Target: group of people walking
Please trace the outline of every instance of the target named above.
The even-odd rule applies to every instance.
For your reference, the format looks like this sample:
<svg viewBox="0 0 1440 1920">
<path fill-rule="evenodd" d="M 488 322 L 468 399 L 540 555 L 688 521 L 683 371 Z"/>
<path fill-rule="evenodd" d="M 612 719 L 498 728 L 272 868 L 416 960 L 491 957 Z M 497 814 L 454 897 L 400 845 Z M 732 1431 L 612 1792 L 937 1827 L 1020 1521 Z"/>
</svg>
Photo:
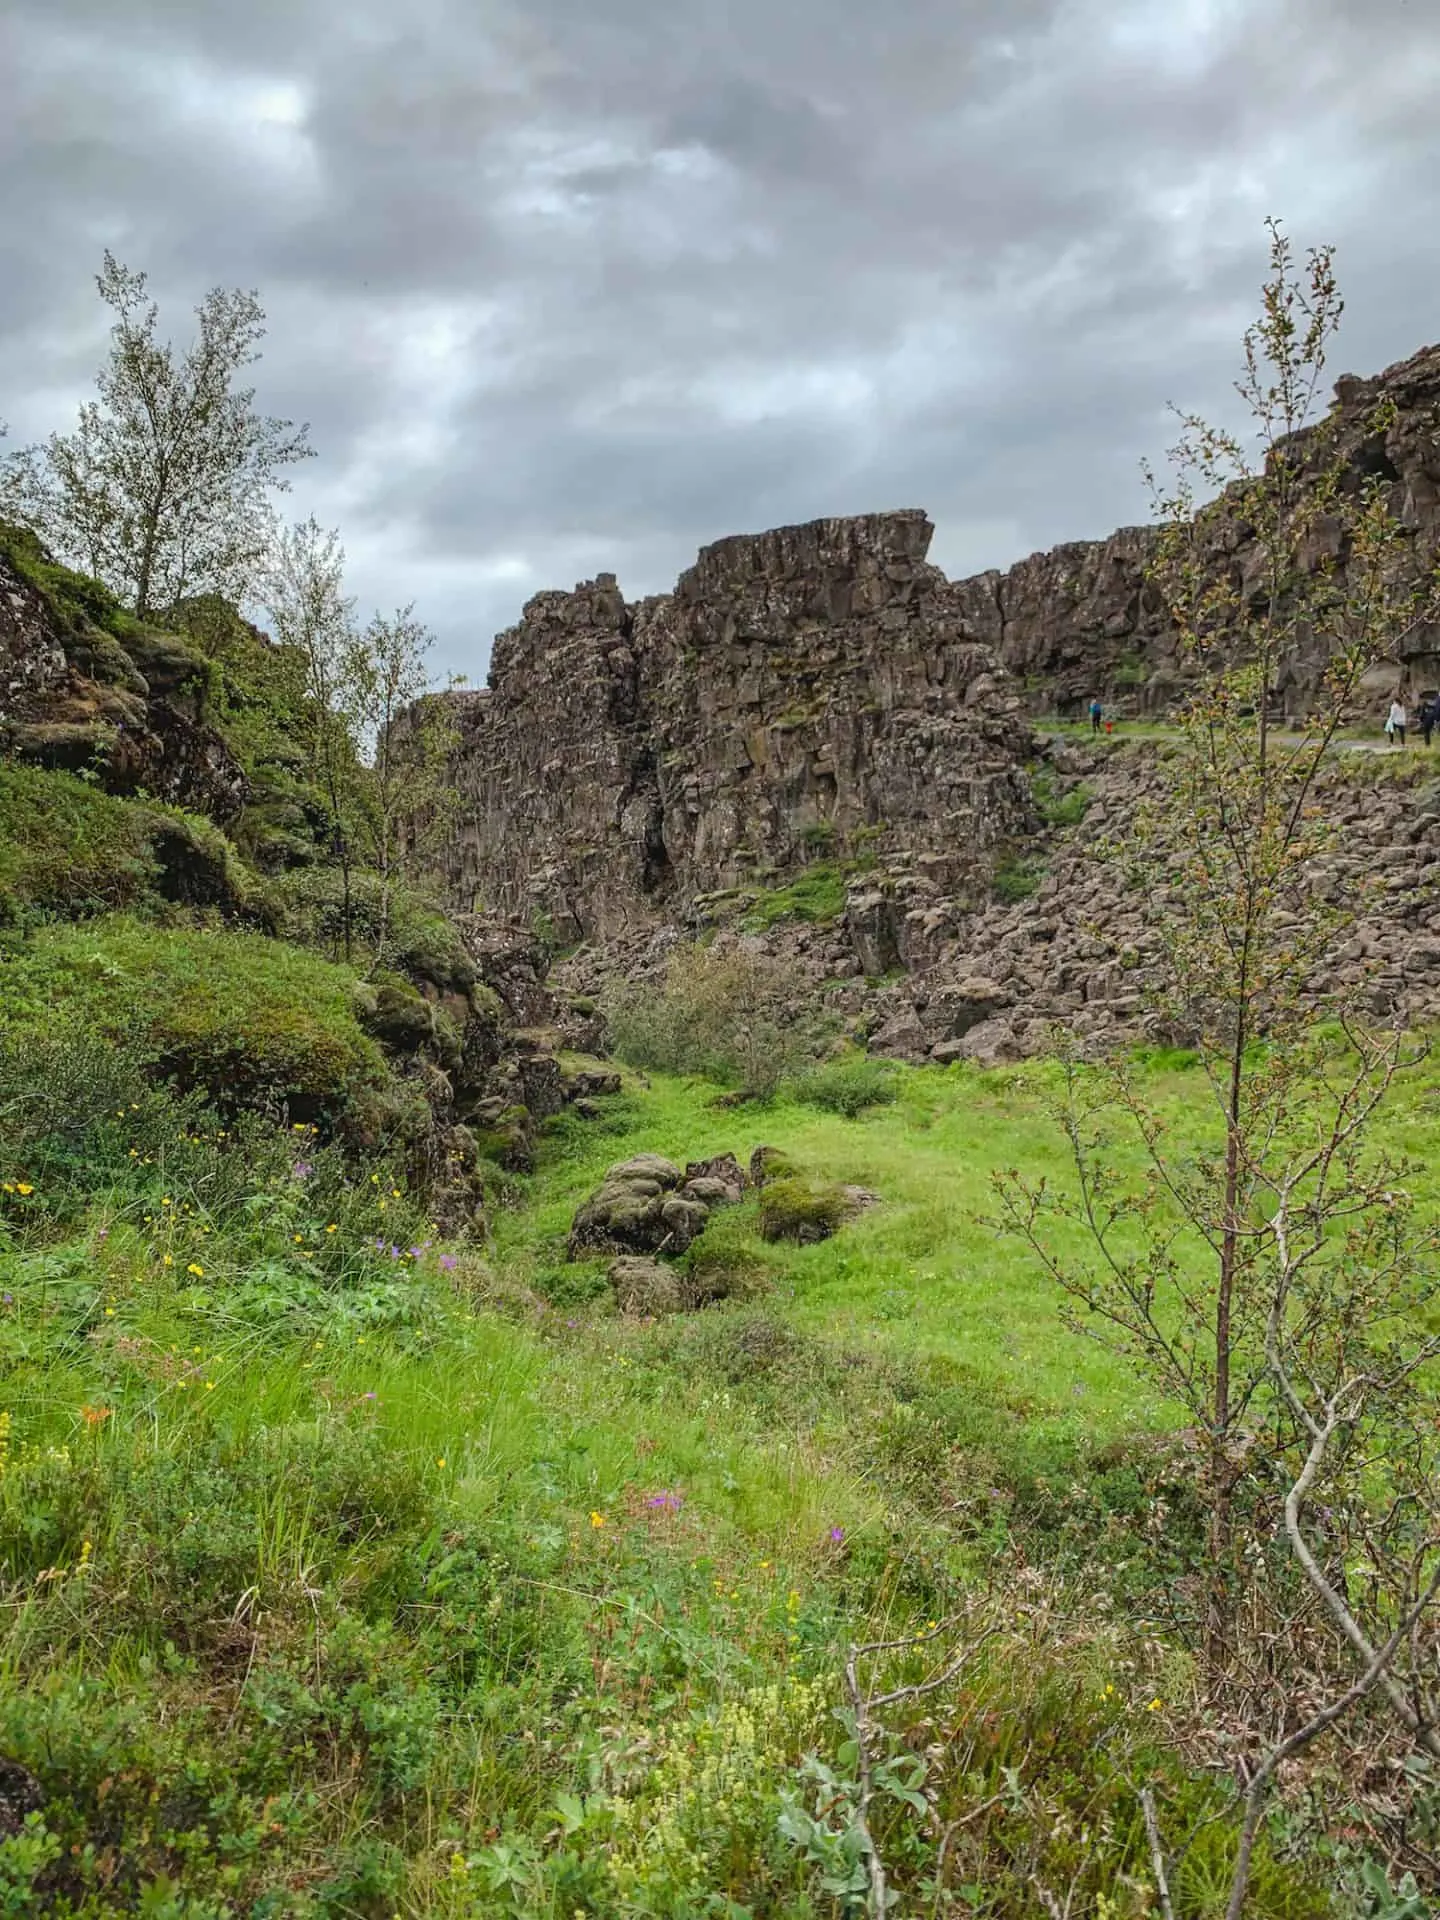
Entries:
<svg viewBox="0 0 1440 1920">
<path fill-rule="evenodd" d="M 1384 730 L 1392 745 L 1405 746 L 1409 722 L 1407 708 L 1402 698 L 1398 695 L 1392 701 Z M 1417 713 L 1417 718 L 1425 746 L 1430 747 L 1433 732 L 1440 723 L 1440 694 L 1422 701 Z"/>
</svg>

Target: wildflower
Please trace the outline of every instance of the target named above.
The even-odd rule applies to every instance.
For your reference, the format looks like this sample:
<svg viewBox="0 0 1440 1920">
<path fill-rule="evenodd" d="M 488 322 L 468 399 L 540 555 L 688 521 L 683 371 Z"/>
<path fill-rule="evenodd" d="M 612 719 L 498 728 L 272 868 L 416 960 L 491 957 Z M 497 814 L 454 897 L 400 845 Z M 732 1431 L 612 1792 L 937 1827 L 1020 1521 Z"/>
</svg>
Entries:
<svg viewBox="0 0 1440 1920">
<path fill-rule="evenodd" d="M 451 1254 L 442 1254 L 439 1258 L 439 1265 L 442 1270 L 449 1271 L 454 1270 L 458 1265 L 458 1256 Z"/>
<path fill-rule="evenodd" d="M 113 1306 L 107 1306 L 104 1311 L 106 1317 L 114 1317 L 115 1309 Z"/>
<path fill-rule="evenodd" d="M 605 1516 L 600 1512 L 592 1510 L 589 1517 L 591 1528 L 596 1529 L 603 1528 L 606 1524 Z"/>
<path fill-rule="evenodd" d="M 197 1263 L 193 1262 L 187 1266 L 187 1272 L 197 1278 L 204 1277 L 204 1270 L 202 1266 Z"/>
<path fill-rule="evenodd" d="M 172 1204 L 171 1198 L 166 1197 L 162 1197 L 162 1207 L 169 1208 Z"/>
<path fill-rule="evenodd" d="M 683 1503 L 683 1495 L 667 1488 L 649 1497 L 646 1503 L 649 1508 L 677 1512 Z"/>
<path fill-rule="evenodd" d="M 337 1230 L 337 1223 L 330 1223 L 325 1230 L 327 1234 L 334 1234 Z"/>
<path fill-rule="evenodd" d="M 297 1159 L 292 1168 L 292 1173 L 295 1178 L 304 1181 L 313 1171 L 313 1164 Z"/>
<path fill-rule="evenodd" d="M 443 1469 L 446 1465 L 446 1460 L 443 1456 L 438 1458 L 436 1463 L 438 1467 Z"/>
<path fill-rule="evenodd" d="M 1147 1711 L 1154 1712 L 1162 1710 L 1163 1706 L 1163 1701 L 1158 1698 L 1154 1698 L 1148 1705 Z"/>
<path fill-rule="evenodd" d="M 163 1256 L 162 1262 L 163 1266 L 168 1267 L 173 1266 L 173 1257 L 168 1253 Z"/>
<path fill-rule="evenodd" d="M 216 1383 L 212 1380 L 207 1380 L 205 1383 L 206 1390 L 214 1390 Z"/>
<path fill-rule="evenodd" d="M 33 1193 L 34 1189 L 32 1184 L 24 1181 L 16 1182 L 16 1191 L 22 1196 L 28 1196 Z"/>
<path fill-rule="evenodd" d="M 293 1237 L 295 1243 L 299 1244 L 303 1243 L 303 1235 L 297 1232 Z"/>
<path fill-rule="evenodd" d="M 838 1545 L 843 1544 L 845 1537 L 845 1529 L 840 1526 L 832 1526 L 828 1536 L 831 1543 Z"/>
<path fill-rule="evenodd" d="M 81 1416 L 87 1426 L 96 1427 L 101 1425 L 112 1416 L 112 1409 L 106 1406 L 96 1407 L 86 1405 L 81 1408 Z"/>
<path fill-rule="evenodd" d="M 401 1198 L 401 1190 L 397 1188 L 392 1188 L 391 1193 L 392 1197 L 397 1198 Z"/>
</svg>

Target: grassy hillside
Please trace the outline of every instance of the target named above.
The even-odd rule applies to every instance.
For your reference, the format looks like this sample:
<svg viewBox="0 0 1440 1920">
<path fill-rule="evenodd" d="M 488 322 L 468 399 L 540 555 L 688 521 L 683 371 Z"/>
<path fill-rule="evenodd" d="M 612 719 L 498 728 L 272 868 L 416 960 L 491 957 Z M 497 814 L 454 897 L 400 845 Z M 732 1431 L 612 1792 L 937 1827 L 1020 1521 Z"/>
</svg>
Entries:
<svg viewBox="0 0 1440 1920">
<path fill-rule="evenodd" d="M 1185 1759 L 1187 1675 L 1144 1607 L 1186 1548 L 1184 1481 L 1153 1434 L 1167 1422 L 1099 1348 L 1064 1329 L 1044 1280 L 983 1221 L 989 1169 L 1016 1160 L 1061 1171 L 1043 1109 L 1044 1073 L 906 1072 L 894 1102 L 853 1120 L 797 1104 L 725 1111 L 703 1083 L 633 1083 L 598 1122 L 552 1121 L 532 1180 L 516 1180 L 489 1249 L 445 1245 L 392 1165 L 348 1160 L 310 1134 L 158 1093 L 118 1052 L 64 1052 L 5 1054 L 0 1332 L 5 1453 L 0 1483 L 0 1750 L 41 1783 L 46 1809 L 0 1847 L 0 1912 L 216 1920 L 221 1916 L 843 1916 L 864 1910 L 841 1668 L 852 1638 L 897 1639 L 876 1679 L 922 1678 L 951 1645 L 956 1610 L 979 1607 L 997 1631 L 955 1685 L 896 1716 L 873 1814 L 906 1912 L 1030 1916 L 1040 1885 L 1092 1920 L 1154 1913 L 1136 1781 L 1155 1780 L 1178 1818 L 1214 1805 L 1214 1791 Z M 562 1260 L 571 1211 L 609 1162 L 651 1147 L 680 1159 L 764 1142 L 818 1173 L 873 1187 L 882 1203 L 821 1246 L 773 1248 L 756 1239 L 753 1201 L 718 1219 L 701 1245 L 746 1271 L 749 1298 L 646 1325 L 616 1316 L 600 1264 Z M 1320 1920 L 1341 1867 L 1300 1836 L 1284 1860 L 1266 1852 L 1252 1912 Z M 1218 1914 L 1230 1840 L 1206 1827 L 1178 1874 L 1178 1913 Z M 1434 1082 L 1415 1080 L 1392 1124 L 1410 1147 L 1434 1148 Z M 1153 1081 L 1180 1116 L 1198 1109 L 1196 1075 L 1156 1067 Z M 1161 1538 L 1144 1521 L 1162 1482 L 1172 1516 Z"/>
</svg>

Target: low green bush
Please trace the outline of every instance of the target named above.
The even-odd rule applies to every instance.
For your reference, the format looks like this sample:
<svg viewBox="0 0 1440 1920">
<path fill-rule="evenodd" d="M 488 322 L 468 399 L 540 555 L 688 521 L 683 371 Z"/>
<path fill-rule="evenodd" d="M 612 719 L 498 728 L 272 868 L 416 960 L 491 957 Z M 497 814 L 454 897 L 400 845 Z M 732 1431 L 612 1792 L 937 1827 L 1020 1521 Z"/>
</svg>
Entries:
<svg viewBox="0 0 1440 1920">
<path fill-rule="evenodd" d="M 856 1054 L 822 1064 L 793 1081 L 791 1092 L 799 1102 L 852 1119 L 869 1108 L 893 1103 L 897 1096 L 897 1071 L 893 1063 Z"/>
<path fill-rule="evenodd" d="M 1014 904 L 1033 896 L 1038 890 L 1044 875 L 1043 863 L 1031 858 L 1011 856 L 998 863 L 991 877 L 991 890 L 995 898 L 1005 904 Z"/>
<path fill-rule="evenodd" d="M 792 881 L 782 886 L 762 892 L 744 914 L 742 924 L 747 930 L 762 932 L 783 921 L 791 920 L 812 924 L 831 924 L 844 914 L 847 891 L 846 870 L 836 863 L 822 862 L 809 867 Z"/>
</svg>

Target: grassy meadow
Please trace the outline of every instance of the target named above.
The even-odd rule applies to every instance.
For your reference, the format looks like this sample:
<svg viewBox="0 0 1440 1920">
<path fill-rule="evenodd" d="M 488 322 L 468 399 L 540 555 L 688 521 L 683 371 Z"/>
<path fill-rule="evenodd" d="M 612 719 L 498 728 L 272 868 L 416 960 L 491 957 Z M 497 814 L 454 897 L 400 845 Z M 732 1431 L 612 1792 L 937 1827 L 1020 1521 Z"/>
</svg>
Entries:
<svg viewBox="0 0 1440 1920">
<path fill-rule="evenodd" d="M 0 1846 L 0 1913 L 183 1920 L 293 1916 L 842 1916 L 866 1911 L 843 1667 L 852 1640 L 898 1641 L 874 1660 L 874 1687 L 933 1676 L 982 1616 L 991 1636 L 951 1683 L 891 1715 L 870 1817 L 905 1914 L 1031 1915 L 1043 1893 L 1078 1920 L 1133 1920 L 1156 1912 L 1136 1783 L 1156 1783 L 1177 1820 L 1203 1819 L 1220 1792 L 1186 1757 L 1187 1666 L 1163 1628 L 1163 1593 L 1195 1547 L 1167 1411 L 1104 1348 L 1065 1327 L 1052 1284 L 991 1221 L 991 1173 L 1015 1164 L 1065 1180 L 1049 1067 L 898 1071 L 891 1100 L 852 1117 L 791 1101 L 727 1108 L 705 1082 L 633 1076 L 597 1119 L 549 1122 L 534 1174 L 505 1176 L 487 1245 L 447 1243 L 394 1169 L 253 1116 L 231 1124 L 134 1076 L 116 1049 L 6 1064 L 0 1287 L 0 1749 L 43 1785 L 46 1805 Z M 764 1143 L 818 1174 L 873 1189 L 880 1203 L 821 1245 L 772 1247 L 757 1238 L 754 1198 L 717 1217 L 699 1246 L 744 1277 L 735 1300 L 650 1323 L 617 1316 L 600 1262 L 564 1260 L 572 1212 L 611 1162 L 651 1149 L 680 1161 Z M 1303 1825 L 1266 1843 L 1252 1901 L 1255 1915 L 1319 1920 L 1343 1866 Z M 1222 1821 L 1203 1828 L 1177 1875 L 1176 1912 L 1190 1920 L 1221 1912 L 1231 1840 Z M 1416 1074 L 1396 1098 L 1391 1138 L 1433 1166 L 1440 1114 L 1434 1078 Z M 1181 1133 L 1200 1126 L 1204 1080 L 1182 1062 L 1144 1069 Z"/>
</svg>

